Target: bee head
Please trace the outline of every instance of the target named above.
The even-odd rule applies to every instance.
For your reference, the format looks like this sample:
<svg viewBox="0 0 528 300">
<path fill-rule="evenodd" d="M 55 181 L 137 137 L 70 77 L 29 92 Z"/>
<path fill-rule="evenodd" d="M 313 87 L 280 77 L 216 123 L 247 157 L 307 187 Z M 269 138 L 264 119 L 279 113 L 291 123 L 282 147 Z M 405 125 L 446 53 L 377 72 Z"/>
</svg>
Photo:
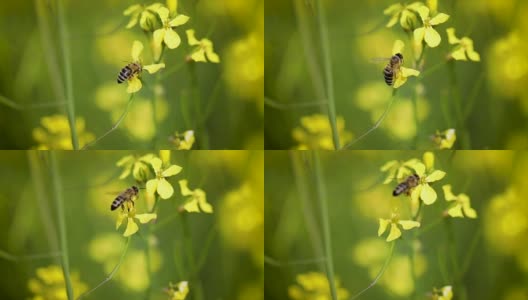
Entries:
<svg viewBox="0 0 528 300">
<path fill-rule="evenodd" d="M 138 194 L 139 190 L 136 186 L 132 186 L 132 188 L 136 194 L 137 192 Z"/>
<path fill-rule="evenodd" d="M 397 56 L 401 59 L 399 60 L 403 60 L 403 55 L 400 53 L 396 53 L 395 56 Z"/>
</svg>

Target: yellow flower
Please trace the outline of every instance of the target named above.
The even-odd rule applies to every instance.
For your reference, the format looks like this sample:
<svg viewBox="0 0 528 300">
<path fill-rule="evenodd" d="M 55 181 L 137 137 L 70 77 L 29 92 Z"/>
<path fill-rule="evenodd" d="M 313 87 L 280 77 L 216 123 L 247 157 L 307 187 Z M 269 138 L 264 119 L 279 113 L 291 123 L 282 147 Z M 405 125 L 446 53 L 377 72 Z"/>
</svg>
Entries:
<svg viewBox="0 0 528 300">
<path fill-rule="evenodd" d="M 450 300 L 454 297 L 453 296 L 452 286 L 445 286 L 440 289 L 434 288 L 432 294 L 432 299 L 435 300 Z"/>
<path fill-rule="evenodd" d="M 309 273 L 299 274 L 296 277 L 296 285 L 291 285 L 288 289 L 288 294 L 290 299 L 301 300 L 331 300 L 330 288 L 327 276 L 318 272 L 307 272 Z M 337 292 L 337 299 L 342 300 L 349 298 L 349 292 L 345 288 L 341 287 L 341 283 L 337 277 L 334 281 Z"/>
<path fill-rule="evenodd" d="M 137 219 L 140 223 L 145 224 L 152 220 L 157 218 L 157 214 L 153 213 L 140 214 L 136 214 L 136 211 L 134 207 L 128 211 L 120 211 L 116 223 L 116 229 L 118 229 L 123 223 L 125 219 L 127 219 L 127 223 L 125 231 L 123 234 L 124 238 L 130 236 L 136 233 L 139 229 L 139 228 L 134 219 Z"/>
<path fill-rule="evenodd" d="M 179 133 L 177 132 L 169 138 L 169 141 L 175 146 L 177 150 L 190 150 L 192 147 L 195 141 L 194 131 L 192 130 L 188 130 L 183 133 Z"/>
<path fill-rule="evenodd" d="M 441 40 L 440 34 L 433 28 L 433 26 L 441 24 L 445 22 L 449 19 L 449 15 L 442 13 L 440 13 L 435 16 L 431 18 L 429 8 L 425 6 L 420 6 L 417 10 L 421 18 L 423 23 L 423 27 L 418 28 L 414 30 L 414 38 L 417 43 L 421 43 L 424 39 L 428 46 L 432 48 L 436 47 L 440 44 Z"/>
<path fill-rule="evenodd" d="M 413 158 L 404 162 L 404 161 L 391 160 L 383 165 L 380 169 L 383 172 L 387 172 L 387 176 L 383 183 L 388 184 L 394 180 L 399 182 L 406 177 L 414 173 L 413 168 L 414 164 L 419 163 L 418 159 Z"/>
<path fill-rule="evenodd" d="M 171 281 L 169 284 L 169 288 L 165 290 L 166 292 L 169 296 L 169 300 L 184 300 L 188 294 L 189 292 L 189 286 L 187 281 L 181 281 L 174 285 Z"/>
<path fill-rule="evenodd" d="M 156 191 L 162 199 L 167 199 L 172 196 L 174 191 L 172 186 L 165 178 L 175 175 L 181 172 L 182 168 L 176 165 L 172 165 L 162 170 L 162 161 L 158 158 L 153 158 L 150 162 L 156 174 L 156 178 L 149 180 L 146 184 L 146 190 L 148 194 L 153 195 Z"/>
<path fill-rule="evenodd" d="M 67 150 L 72 150 L 73 146 L 71 140 L 71 135 L 69 122 L 66 116 L 57 114 L 55 115 L 41 117 L 41 124 L 43 128 L 40 127 L 34 128 L 32 133 L 34 138 L 38 144 L 36 148 L 40 150 L 56 149 Z M 89 132 L 85 131 L 85 120 L 81 117 L 76 117 L 76 128 L 79 141 L 79 146 L 81 147 L 87 143 L 95 139 L 95 135 Z"/>
<path fill-rule="evenodd" d="M 393 86 L 394 88 L 398 88 L 404 84 L 407 80 L 408 77 L 413 76 L 419 76 L 420 72 L 420 71 L 413 69 L 400 66 L 399 71 L 395 73 L 395 78 Z M 396 40 L 393 46 L 392 55 L 395 55 L 399 53 L 401 54 L 403 51 L 405 45 L 404 45 L 403 41 L 399 40 Z"/>
<path fill-rule="evenodd" d="M 451 128 L 441 132 L 437 130 L 435 134 L 431 137 L 435 145 L 440 149 L 451 149 L 453 146 L 456 140 L 456 133 L 455 129 Z"/>
<path fill-rule="evenodd" d="M 460 194 L 456 196 L 452 193 L 451 185 L 443 185 L 443 189 L 446 201 L 455 201 L 455 204 L 448 209 L 448 214 L 452 217 L 459 217 L 463 218 L 465 214 L 465 216 L 469 218 L 477 218 L 477 214 L 475 210 L 471 207 L 470 200 L 469 196 L 465 194 Z"/>
<path fill-rule="evenodd" d="M 135 40 L 133 44 L 131 53 L 132 61 L 140 66 L 140 70 L 138 74 L 133 76 L 128 79 L 128 83 L 127 92 L 130 93 L 134 93 L 138 91 L 142 88 L 142 84 L 139 76 L 142 70 L 147 70 L 151 74 L 156 73 L 160 69 L 165 67 L 165 63 L 147 65 L 143 66 L 141 60 L 140 56 L 144 48 L 143 44 L 139 41 Z"/>
<path fill-rule="evenodd" d="M 399 3 L 390 6 L 384 10 L 383 14 L 392 16 L 388 23 L 385 26 L 389 28 L 394 26 L 399 20 L 400 24 L 404 30 L 411 30 L 415 28 L 418 20 L 415 13 L 419 7 L 423 6 L 423 3 L 419 2 L 414 2 L 408 5 L 403 5 Z"/>
<path fill-rule="evenodd" d="M 128 155 L 120 159 L 115 165 L 123 168 L 123 171 L 119 177 L 119 179 L 124 179 L 128 177 L 132 172 L 133 178 L 139 182 L 145 182 L 150 174 L 150 170 L 148 166 L 149 162 L 154 158 L 154 154 L 147 154 L 140 157 L 133 155 Z"/>
<path fill-rule="evenodd" d="M 51 266 L 38 268 L 36 271 L 36 278 L 31 278 L 28 282 L 28 289 L 35 295 L 29 299 L 37 300 L 60 300 L 67 299 L 67 295 L 64 277 L 62 268 L 57 265 L 49 265 Z M 74 294 L 74 298 L 76 298 L 83 293 L 88 290 L 88 286 L 80 280 L 79 272 L 71 272 L 70 276 Z"/>
<path fill-rule="evenodd" d="M 402 234 L 399 226 L 405 230 L 409 230 L 413 228 L 420 227 L 420 223 L 416 221 L 408 220 L 400 220 L 398 213 L 392 213 L 391 219 L 384 219 L 380 218 L 379 221 L 378 236 L 380 236 L 386 231 L 389 224 L 391 225 L 390 231 L 388 236 L 386 240 L 388 242 L 398 239 Z"/>
<path fill-rule="evenodd" d="M 473 45 L 473 40 L 467 37 L 465 37 L 458 39 L 455 34 L 455 28 L 451 27 L 446 30 L 448 35 L 448 40 L 449 44 L 454 44 L 458 45 L 454 49 L 450 54 L 451 57 L 456 60 L 462 60 L 467 61 L 468 57 L 472 61 L 480 61 L 480 55 L 474 50 Z"/>
<path fill-rule="evenodd" d="M 158 14 L 163 23 L 163 27 L 154 31 L 153 38 L 154 45 L 160 48 L 163 42 L 170 49 L 175 49 L 180 45 L 181 41 L 180 37 L 172 28 L 182 25 L 188 22 L 189 18 L 188 16 L 181 14 L 177 14 L 173 19 L 169 19 L 169 10 L 164 7 L 160 7 L 157 11 Z"/>
<path fill-rule="evenodd" d="M 194 29 L 186 30 L 187 39 L 190 46 L 198 46 L 193 49 L 190 58 L 197 62 L 205 62 L 209 61 L 215 63 L 219 63 L 220 61 L 219 55 L 215 53 L 213 49 L 213 45 L 212 41 L 206 38 L 199 40 L 195 37 L 195 33 Z M 207 55 L 207 59 L 206 58 Z"/>
<path fill-rule="evenodd" d="M 314 114 L 309 116 L 305 116 L 301 118 L 301 127 L 294 128 L 292 133 L 293 137 L 299 144 L 296 148 L 300 149 L 317 149 L 334 150 L 334 146 L 332 138 L 332 131 L 328 117 L 326 115 L 318 114 Z M 345 120 L 339 115 L 336 120 L 337 124 L 337 128 L 341 144 L 345 144 L 351 141 L 353 137 L 353 134 L 345 130 Z"/>
<path fill-rule="evenodd" d="M 199 213 L 201 208 L 201 212 L 209 213 L 213 213 L 213 207 L 207 202 L 206 197 L 206 193 L 201 189 L 190 190 L 188 187 L 188 180 L 180 180 L 179 183 L 182 195 L 187 197 L 185 204 L 183 205 L 183 209 L 188 212 L 194 212 Z"/>
<path fill-rule="evenodd" d="M 446 173 L 443 171 L 434 169 L 434 154 L 431 152 L 426 152 L 423 156 L 423 162 L 417 162 L 413 167 L 420 179 L 419 185 L 412 191 L 411 196 L 412 201 L 417 203 L 419 198 L 427 205 L 433 204 L 437 200 L 437 195 L 435 191 L 429 184 L 440 180 L 445 177 Z"/>
<path fill-rule="evenodd" d="M 128 29 L 133 27 L 139 22 L 141 28 L 147 31 L 152 31 L 156 26 L 158 22 L 157 20 L 156 13 L 159 8 L 163 5 L 159 3 L 155 3 L 148 6 L 137 4 L 129 6 L 123 13 L 126 16 L 130 16 L 130 19 L 126 27 Z"/>
</svg>

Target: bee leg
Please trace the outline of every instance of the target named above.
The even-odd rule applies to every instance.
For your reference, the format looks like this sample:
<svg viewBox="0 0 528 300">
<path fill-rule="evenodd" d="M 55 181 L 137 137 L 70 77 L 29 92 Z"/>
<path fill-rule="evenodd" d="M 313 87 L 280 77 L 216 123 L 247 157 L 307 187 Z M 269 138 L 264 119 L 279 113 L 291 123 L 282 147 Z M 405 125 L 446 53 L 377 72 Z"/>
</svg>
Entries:
<svg viewBox="0 0 528 300">
<path fill-rule="evenodd" d="M 132 204 L 133 207 L 135 207 L 135 202 L 132 200 L 130 200 Z"/>
</svg>

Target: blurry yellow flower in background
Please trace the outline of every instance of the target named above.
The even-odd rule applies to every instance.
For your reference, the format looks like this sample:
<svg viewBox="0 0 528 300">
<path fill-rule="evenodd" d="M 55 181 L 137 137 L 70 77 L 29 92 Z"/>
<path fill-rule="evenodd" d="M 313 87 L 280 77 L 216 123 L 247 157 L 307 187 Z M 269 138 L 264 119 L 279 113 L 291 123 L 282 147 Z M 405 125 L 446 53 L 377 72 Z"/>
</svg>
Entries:
<svg viewBox="0 0 528 300">
<path fill-rule="evenodd" d="M 176 132 L 175 134 L 170 136 L 169 139 L 170 143 L 173 144 L 177 151 L 178 150 L 190 150 L 192 147 L 195 141 L 194 131 L 192 130 L 187 130 L 186 132 L 180 133 Z"/>
<path fill-rule="evenodd" d="M 444 171 L 439 170 L 435 170 L 434 166 L 434 162 L 435 158 L 433 152 L 426 152 L 423 156 L 423 163 L 419 162 L 415 163 L 413 167 L 420 178 L 420 183 L 414 189 L 411 193 L 411 198 L 413 202 L 417 203 L 419 198 L 427 205 L 433 204 L 437 198 L 437 194 L 434 189 L 429 184 L 438 181 L 444 178 L 446 174 Z"/>
<path fill-rule="evenodd" d="M 162 161 L 158 158 L 153 158 L 150 162 L 156 176 L 156 178 L 149 180 L 146 184 L 146 189 L 148 194 L 153 195 L 156 191 L 162 199 L 167 199 L 172 196 L 174 191 L 172 185 L 164 178 L 170 177 L 176 175 L 181 172 L 182 168 L 177 165 L 171 165 L 168 167 L 162 169 Z"/>
<path fill-rule="evenodd" d="M 49 265 L 51 266 L 38 268 L 36 271 L 36 278 L 29 279 L 28 284 L 29 290 L 35 295 L 30 299 L 37 300 L 62 300 L 67 299 L 67 294 L 63 271 L 61 267 L 57 265 Z M 71 282 L 73 289 L 75 298 L 88 290 L 88 286 L 80 280 L 79 272 L 71 272 L 70 275 Z"/>
<path fill-rule="evenodd" d="M 467 61 L 468 57 L 472 61 L 480 61 L 480 55 L 473 48 L 473 40 L 467 37 L 465 37 L 458 39 L 455 34 L 455 28 L 452 27 L 447 29 L 448 40 L 449 44 L 454 44 L 458 45 L 454 49 L 450 54 L 451 57 L 456 60 L 462 60 Z"/>
<path fill-rule="evenodd" d="M 387 184 L 393 181 L 399 182 L 406 177 L 414 173 L 413 168 L 414 164 L 420 161 L 414 158 L 409 160 L 405 161 L 392 160 L 384 164 L 379 170 L 383 172 L 387 172 L 387 176 L 383 183 Z"/>
<path fill-rule="evenodd" d="M 314 114 L 312 115 L 301 117 L 301 127 L 297 127 L 293 129 L 292 135 L 294 139 L 298 144 L 297 149 L 315 149 L 334 150 L 334 146 L 332 138 L 332 131 L 328 117 L 322 114 Z M 345 122 L 342 116 L 338 116 L 336 120 L 336 124 L 341 144 L 346 144 L 352 140 L 353 134 L 345 130 Z"/>
<path fill-rule="evenodd" d="M 402 86 L 406 82 L 408 77 L 413 76 L 419 76 L 420 72 L 420 71 L 413 69 L 400 66 L 399 70 L 395 75 L 395 79 L 393 85 L 394 88 L 398 88 Z M 399 53 L 401 54 L 403 51 L 405 45 L 404 45 L 403 41 L 399 40 L 396 40 L 393 46 L 392 53 L 392 55 L 395 55 Z"/>
<path fill-rule="evenodd" d="M 185 299 L 189 292 L 189 285 L 187 281 L 181 281 L 176 284 L 171 283 L 170 281 L 168 289 L 166 289 L 166 293 L 168 294 L 169 298 L 169 300 L 185 300 Z"/>
<path fill-rule="evenodd" d="M 206 193 L 201 189 L 190 190 L 188 187 L 188 180 L 180 180 L 179 183 L 182 195 L 186 197 L 185 202 L 183 206 L 183 209 L 188 212 L 194 212 L 198 213 L 201 212 L 208 213 L 212 213 L 213 209 L 212 205 L 207 202 L 206 197 Z"/>
<path fill-rule="evenodd" d="M 137 4 L 129 6 L 122 14 L 126 16 L 130 16 L 130 19 L 126 27 L 128 29 L 133 27 L 139 22 L 141 28 L 147 31 L 153 31 L 155 27 L 159 24 L 156 14 L 157 10 L 163 5 L 160 3 L 155 3 L 148 6 Z"/>
<path fill-rule="evenodd" d="M 139 78 L 140 74 L 143 69 L 149 71 L 147 72 L 151 74 L 155 73 L 166 66 L 164 63 L 147 65 L 142 65 L 141 54 L 144 48 L 143 44 L 139 41 L 135 40 L 133 43 L 131 54 L 132 62 L 139 64 L 141 66 L 140 70 L 138 74 L 131 77 L 127 80 L 128 82 L 127 93 L 134 93 L 138 91 L 142 88 L 142 84 Z"/>
<path fill-rule="evenodd" d="M 73 146 L 71 140 L 71 133 L 68 118 L 63 115 L 55 114 L 57 115 L 45 116 L 41 118 L 41 127 L 34 128 L 32 133 L 33 137 L 38 144 L 36 148 L 40 150 L 54 149 L 69 150 L 73 150 Z M 85 122 L 83 117 L 76 117 L 76 128 L 80 147 L 94 140 L 95 139 L 95 135 L 85 130 Z"/>
<path fill-rule="evenodd" d="M 299 274 L 296 277 L 296 284 L 288 287 L 288 294 L 290 299 L 299 300 L 331 300 L 330 288 L 328 280 L 325 274 L 317 272 L 307 272 L 309 273 Z M 337 293 L 337 299 L 342 300 L 348 299 L 350 293 L 345 288 L 341 287 L 340 281 L 337 277 L 334 281 Z"/>
<path fill-rule="evenodd" d="M 455 201 L 454 205 L 451 206 L 448 210 L 448 214 L 452 217 L 459 217 L 463 218 L 465 216 L 469 218 L 477 218 L 477 214 L 475 210 L 471 207 L 470 202 L 470 198 L 465 194 L 460 194 L 456 196 L 452 193 L 451 185 L 444 185 L 442 188 L 444 192 L 445 198 L 447 202 Z"/>
<path fill-rule="evenodd" d="M 418 28 L 414 30 L 414 38 L 417 43 L 421 43 L 424 39 L 428 46 L 432 48 L 436 47 L 440 44 L 441 40 L 440 34 L 432 26 L 438 25 L 444 23 L 449 19 L 449 15 L 442 13 L 440 13 L 435 16 L 431 18 L 429 8 L 425 6 L 420 6 L 417 10 L 423 23 L 423 27 Z"/>
<path fill-rule="evenodd" d="M 120 159 L 115 165 L 123 168 L 123 171 L 119 177 L 119 179 L 124 179 L 128 177 L 131 173 L 136 181 L 141 182 L 145 182 L 151 173 L 150 170 L 150 162 L 155 156 L 151 153 L 142 156 L 132 155 L 128 155 Z"/>
<path fill-rule="evenodd" d="M 380 218 L 379 221 L 378 236 L 381 236 L 387 229 L 390 224 L 390 231 L 386 241 L 390 242 L 399 238 L 402 234 L 399 228 L 400 227 L 405 230 L 409 230 L 413 228 L 420 227 L 420 223 L 416 221 L 408 220 L 399 220 L 400 216 L 396 213 L 392 213 L 391 218 L 389 219 L 384 219 Z"/>
<path fill-rule="evenodd" d="M 130 236 L 138 232 L 139 228 L 134 219 L 136 219 L 142 224 L 146 224 L 152 220 L 157 218 L 157 214 L 153 213 L 140 214 L 136 214 L 136 210 L 133 206 L 129 211 L 123 211 L 119 212 L 116 223 L 116 230 L 120 227 L 126 219 L 127 223 L 125 231 L 123 234 L 124 238 Z"/>
<path fill-rule="evenodd" d="M 445 286 L 440 289 L 434 288 L 432 294 L 432 299 L 435 300 L 450 300 L 454 297 L 453 296 L 452 286 Z"/>
<path fill-rule="evenodd" d="M 456 140 L 456 133 L 455 129 L 451 128 L 441 132 L 437 130 L 435 134 L 431 137 L 433 142 L 438 149 L 451 149 L 453 146 Z"/>
<path fill-rule="evenodd" d="M 153 35 L 153 39 L 154 43 L 157 47 L 161 47 L 163 42 L 169 49 L 174 49 L 178 47 L 181 43 L 181 39 L 179 35 L 173 30 L 173 26 L 174 27 L 180 26 L 188 22 L 189 18 L 188 16 L 182 14 L 178 14 L 172 19 L 169 18 L 169 10 L 164 7 L 160 7 L 157 12 L 163 24 L 162 28 L 156 30 Z"/>
<path fill-rule="evenodd" d="M 403 5 L 399 3 L 391 5 L 383 11 L 383 15 L 389 15 L 392 17 L 386 25 L 388 28 L 392 27 L 399 21 L 402 28 L 409 31 L 413 30 L 418 24 L 418 19 L 416 13 L 418 8 L 424 5 L 423 3 L 419 2 L 414 2 L 407 5 Z"/>
<path fill-rule="evenodd" d="M 186 31 L 189 46 L 195 46 L 190 55 L 190 57 L 193 61 L 200 62 L 206 62 L 208 61 L 214 63 L 219 63 L 220 61 L 219 55 L 215 53 L 213 49 L 213 44 L 211 40 L 205 38 L 198 40 L 195 36 L 195 29 L 190 29 Z"/>
</svg>

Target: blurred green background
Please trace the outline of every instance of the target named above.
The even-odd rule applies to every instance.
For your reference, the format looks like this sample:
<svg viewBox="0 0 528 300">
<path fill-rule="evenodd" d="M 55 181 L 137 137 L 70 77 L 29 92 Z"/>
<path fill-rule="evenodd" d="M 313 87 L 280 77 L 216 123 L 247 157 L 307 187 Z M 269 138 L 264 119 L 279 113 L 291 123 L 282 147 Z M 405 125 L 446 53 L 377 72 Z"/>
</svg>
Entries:
<svg viewBox="0 0 528 300">
<path fill-rule="evenodd" d="M 438 12 L 451 15 L 448 21 L 435 27 L 443 39 L 438 47 L 425 49 L 423 67 L 417 67 L 423 74 L 431 70 L 423 79 L 412 77 L 398 91 L 393 106 L 380 127 L 352 146 L 351 149 L 433 149 L 434 145 L 429 138 L 437 131 L 455 128 L 458 137 L 454 149 L 526 149 L 528 145 L 527 125 L 528 97 L 525 86 L 528 75 L 528 45 L 524 38 L 528 31 L 528 2 L 520 0 L 505 1 L 499 0 L 477 1 L 438 0 Z M 323 66 L 322 43 L 319 32 L 317 0 L 268 0 L 265 6 L 265 64 L 266 68 L 265 93 L 266 104 L 265 113 L 265 149 L 288 149 L 300 146 L 302 142 L 292 137 L 294 127 L 309 131 L 309 126 L 301 126 L 301 118 L 315 114 L 326 115 L 326 104 L 319 107 L 312 104 L 323 101 L 325 75 Z M 374 126 L 391 100 L 391 89 L 384 83 L 382 71 L 388 61 L 376 64 L 371 62 L 373 58 L 390 57 L 394 41 L 400 39 L 405 43 L 404 66 L 414 69 L 409 36 L 398 23 L 392 28 L 385 28 L 391 17 L 383 14 L 384 9 L 399 2 L 385 0 L 353 1 L 321 0 L 326 13 L 335 99 L 336 115 L 344 121 L 344 130 L 356 138 Z M 445 64 L 447 55 L 456 47 L 448 43 L 446 28 L 454 27 L 458 38 L 467 36 L 474 41 L 474 49 L 480 54 L 481 62 L 459 61 Z M 312 140 L 323 139 L 315 133 L 330 138 L 328 131 L 312 133 Z M 415 109 L 412 98 L 417 95 L 418 126 L 415 122 Z M 307 148 L 325 148 L 321 143 L 315 142 Z M 457 83 L 453 83 L 450 70 L 452 64 Z M 458 118 L 458 109 L 463 112 L 463 118 Z M 422 25 L 418 16 L 418 26 Z M 410 1 L 401 4 L 414 3 Z"/>
<path fill-rule="evenodd" d="M 175 29 L 182 39 L 180 47 L 164 52 L 166 68 L 158 73 L 162 77 L 163 71 L 172 72 L 156 84 L 156 75 L 143 74 L 144 86 L 136 95 L 128 115 L 118 129 L 92 147 L 96 149 L 163 149 L 174 147 L 169 141 L 169 136 L 193 129 L 196 139 L 194 149 L 261 149 L 263 142 L 262 132 L 263 126 L 263 0 L 235 0 L 229 1 L 201 0 L 179 0 L 178 13 L 190 16 L 189 22 Z M 35 128 L 42 127 L 41 118 L 58 114 L 65 117 L 64 105 L 49 107 L 50 103 L 62 102 L 58 95 L 64 86 L 63 59 L 57 25 L 57 1 L 16 1 L 8 0 L 0 3 L 0 92 L 0 149 L 28 149 L 39 145 L 34 136 Z M 149 42 L 150 34 L 137 27 L 125 29 L 130 17 L 122 15 L 129 6 L 136 4 L 151 4 L 155 1 L 98 0 L 94 1 L 64 1 L 71 57 L 73 88 L 77 118 L 85 121 L 84 131 L 98 137 L 110 129 L 124 111 L 129 97 L 126 91 L 126 84 L 118 85 L 116 81 L 118 73 L 131 60 L 130 55 L 133 40 L 140 40 L 144 45 L 143 58 L 144 64 L 153 63 Z M 195 29 L 197 39 L 208 38 L 213 42 L 215 51 L 220 57 L 220 63 L 185 63 L 192 48 L 188 45 L 185 30 Z M 153 120 L 152 98 L 156 98 L 157 130 Z M 67 149 L 68 140 L 61 145 L 53 144 L 51 148 Z M 193 67 L 196 73 L 196 79 L 193 85 Z M 68 139 L 67 135 L 54 139 Z"/>
<path fill-rule="evenodd" d="M 84 299 L 170 299 L 163 292 L 170 282 L 189 281 L 190 295 L 185 299 L 262 299 L 263 291 L 263 153 L 250 151 L 196 151 L 182 152 L 174 151 L 169 161 L 184 168 L 182 172 L 167 179 L 174 187 L 174 195 L 168 200 L 159 200 L 157 220 L 148 224 L 139 224 L 139 232 L 133 235 L 124 260 L 114 278 Z M 125 245 L 124 228 L 114 229 L 118 211 L 110 211 L 110 205 L 118 193 L 136 183 L 131 177 L 122 180 L 118 178 L 123 169 L 115 165 L 118 160 L 127 155 L 143 155 L 147 152 L 118 151 L 56 152 L 52 154 L 40 151 L 0 151 L 1 190 L 0 195 L 0 269 L 4 279 L 0 284 L 1 299 L 26 299 L 36 297 L 29 289 L 29 280 L 52 280 L 52 276 L 37 277 L 37 270 L 52 265 L 61 266 L 58 258 L 30 258 L 26 256 L 52 252 L 57 238 L 57 212 L 50 173 L 49 155 L 55 155 L 58 161 L 65 211 L 65 219 L 69 250 L 70 270 L 77 273 L 81 282 L 90 289 L 103 281 L 117 263 Z M 179 213 L 178 209 L 185 202 L 177 182 L 182 179 L 187 179 L 192 190 L 199 188 L 206 192 L 207 200 L 213 207 L 214 213 Z M 141 190 L 135 205 L 138 213 L 146 212 L 145 190 Z M 152 276 L 148 275 L 146 263 L 146 240 L 150 245 Z M 148 286 L 152 291 L 147 297 Z"/>
<path fill-rule="evenodd" d="M 375 286 L 365 292 L 359 299 L 432 299 L 426 295 L 435 288 L 452 285 L 455 299 L 528 299 L 528 268 L 526 246 L 528 234 L 528 192 L 525 173 L 528 166 L 528 153 L 505 151 L 451 151 L 436 152 L 435 168 L 447 172 L 446 178 L 431 184 L 438 196 L 434 204 L 422 208 L 424 214 L 420 228 L 404 231 L 401 239 L 397 240 L 393 256 L 385 272 Z M 339 152 L 319 151 L 322 170 L 317 174 L 312 151 L 267 151 L 265 163 L 265 299 L 331 299 L 324 270 L 322 212 L 317 189 L 317 178 L 321 178 L 326 189 L 334 271 L 340 282 L 341 292 L 348 296 L 337 299 L 349 299 L 370 284 L 388 257 L 390 243 L 386 242 L 387 232 L 382 237 L 377 236 L 379 218 L 389 219 L 393 210 L 397 208 L 403 220 L 408 219 L 409 198 L 405 196 L 393 197 L 391 192 L 398 183 L 382 184 L 388 174 L 380 171 L 381 166 L 392 160 L 403 162 L 413 158 L 422 159 L 423 151 L 353 151 Z M 470 198 L 472 207 L 477 211 L 478 219 L 450 218 L 447 223 L 442 217 L 448 205 L 441 187 L 451 183 L 454 194 L 466 193 Z M 417 282 L 413 283 L 409 258 L 411 246 L 416 250 L 416 265 Z M 300 289 L 304 291 L 304 297 L 291 296 Z M 465 270 L 457 281 L 456 268 Z M 412 243 L 414 230 L 418 235 L 417 242 Z M 449 225 L 453 239 L 449 239 Z"/>
</svg>

